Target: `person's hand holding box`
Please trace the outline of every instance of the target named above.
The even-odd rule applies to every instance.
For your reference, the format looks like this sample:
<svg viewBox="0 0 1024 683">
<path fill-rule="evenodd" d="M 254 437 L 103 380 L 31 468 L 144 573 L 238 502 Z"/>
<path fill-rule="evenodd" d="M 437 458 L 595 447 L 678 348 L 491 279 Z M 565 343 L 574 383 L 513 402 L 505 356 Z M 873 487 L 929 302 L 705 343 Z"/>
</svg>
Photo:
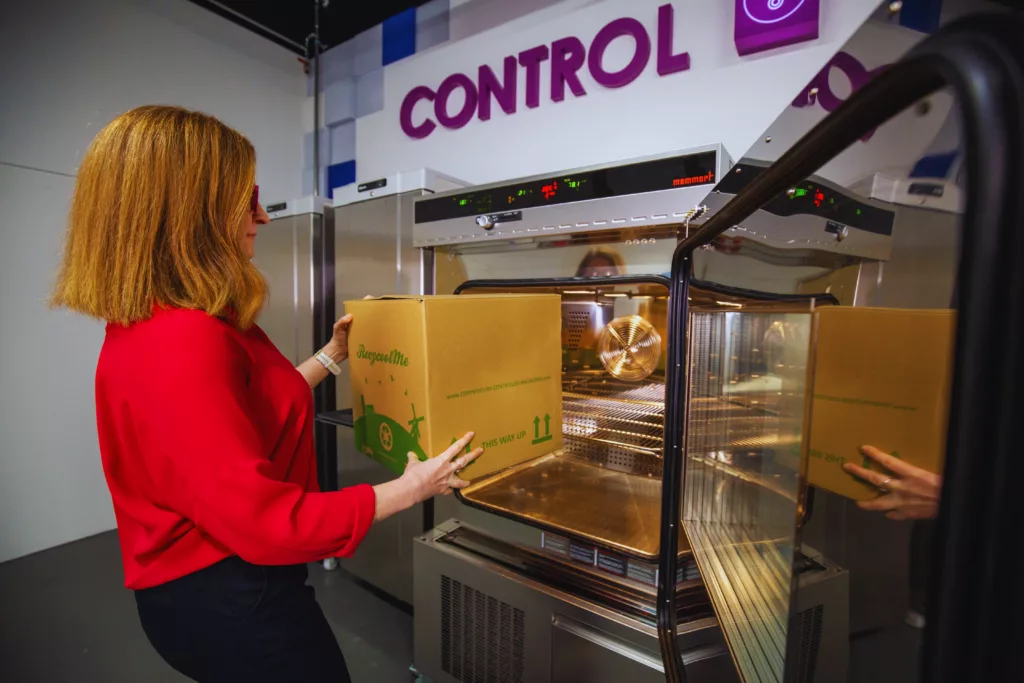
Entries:
<svg viewBox="0 0 1024 683">
<path fill-rule="evenodd" d="M 895 520 L 931 519 L 937 517 L 941 493 L 942 477 L 904 462 L 871 446 L 865 446 L 861 448 L 864 455 L 884 468 L 889 472 L 878 472 L 850 463 L 844 464 L 843 469 L 848 473 L 866 481 L 877 487 L 882 494 L 877 498 L 858 502 L 858 506 L 865 510 L 884 511 L 887 518 Z"/>
</svg>

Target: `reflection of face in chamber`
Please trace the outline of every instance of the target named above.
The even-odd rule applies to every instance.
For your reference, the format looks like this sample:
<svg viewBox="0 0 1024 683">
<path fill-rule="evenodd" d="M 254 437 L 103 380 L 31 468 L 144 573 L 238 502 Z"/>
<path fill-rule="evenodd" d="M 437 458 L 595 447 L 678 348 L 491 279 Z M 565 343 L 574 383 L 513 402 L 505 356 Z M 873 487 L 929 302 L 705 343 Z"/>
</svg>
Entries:
<svg viewBox="0 0 1024 683">
<path fill-rule="evenodd" d="M 781 320 L 775 320 L 768 327 L 764 335 L 762 346 L 766 363 L 766 373 L 784 380 L 802 380 L 804 375 L 808 332 L 807 326 Z"/>
<path fill-rule="evenodd" d="M 724 392 L 728 394 L 773 393 L 782 391 L 785 385 L 804 380 L 808 334 L 807 325 L 783 319 L 773 319 L 762 315 L 729 314 L 731 318 L 729 326 L 729 365 Z"/>
<path fill-rule="evenodd" d="M 618 273 L 616 265 L 608 259 L 603 257 L 593 259 L 588 263 L 580 267 L 579 274 L 584 277 L 607 277 L 617 275 Z"/>
<path fill-rule="evenodd" d="M 588 252 L 581 261 L 577 269 L 576 277 L 611 277 L 624 274 L 625 266 L 623 259 L 617 252 L 605 247 L 597 247 Z"/>
</svg>

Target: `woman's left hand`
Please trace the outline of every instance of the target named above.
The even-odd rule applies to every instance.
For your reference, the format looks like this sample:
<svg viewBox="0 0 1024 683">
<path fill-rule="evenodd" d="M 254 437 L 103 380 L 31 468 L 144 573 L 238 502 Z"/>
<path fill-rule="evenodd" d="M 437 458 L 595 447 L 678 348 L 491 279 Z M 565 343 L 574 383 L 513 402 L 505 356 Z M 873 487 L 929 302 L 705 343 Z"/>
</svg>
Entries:
<svg viewBox="0 0 1024 683">
<path fill-rule="evenodd" d="M 348 314 L 339 319 L 334 325 L 332 338 L 325 347 L 324 352 L 339 363 L 345 360 L 349 357 L 348 343 L 349 330 L 352 320 L 352 316 Z"/>
<path fill-rule="evenodd" d="M 842 467 L 846 472 L 867 481 L 878 488 L 883 493 L 875 499 L 857 502 L 861 509 L 886 512 L 886 517 L 893 520 L 931 519 L 937 517 L 941 492 L 942 480 L 940 476 L 906 463 L 871 446 L 863 446 L 863 454 L 886 469 L 889 473 L 877 472 L 848 462 Z"/>
</svg>

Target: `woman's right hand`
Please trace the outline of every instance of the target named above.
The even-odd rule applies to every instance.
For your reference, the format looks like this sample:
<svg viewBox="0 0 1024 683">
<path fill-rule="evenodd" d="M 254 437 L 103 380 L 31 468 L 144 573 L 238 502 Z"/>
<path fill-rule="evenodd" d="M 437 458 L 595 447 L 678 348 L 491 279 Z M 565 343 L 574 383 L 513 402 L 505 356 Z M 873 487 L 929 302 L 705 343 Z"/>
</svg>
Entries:
<svg viewBox="0 0 1024 683">
<path fill-rule="evenodd" d="M 379 521 L 399 511 L 406 509 L 437 495 L 450 495 L 453 488 L 462 488 L 469 483 L 455 475 L 483 453 L 483 448 L 478 448 L 468 453 L 462 454 L 475 435 L 470 431 L 440 455 L 422 462 L 413 454 L 409 453 L 409 460 L 402 476 L 397 479 L 373 487 L 376 499 L 374 521 Z"/>
<path fill-rule="evenodd" d="M 463 469 L 483 453 L 483 449 L 479 448 L 455 458 L 464 451 L 475 435 L 473 432 L 469 432 L 453 444 L 439 456 L 422 461 L 413 453 L 408 454 L 408 462 L 402 478 L 408 483 L 415 499 L 413 504 L 429 499 L 436 495 L 450 495 L 453 489 L 464 487 L 470 483 L 458 477 L 457 473 Z"/>
</svg>

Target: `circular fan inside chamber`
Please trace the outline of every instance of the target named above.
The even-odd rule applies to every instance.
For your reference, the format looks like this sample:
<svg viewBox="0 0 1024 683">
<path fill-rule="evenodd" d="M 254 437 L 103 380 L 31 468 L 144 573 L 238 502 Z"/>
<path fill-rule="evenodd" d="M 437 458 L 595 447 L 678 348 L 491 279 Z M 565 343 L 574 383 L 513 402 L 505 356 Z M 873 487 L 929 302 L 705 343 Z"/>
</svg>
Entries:
<svg viewBox="0 0 1024 683">
<path fill-rule="evenodd" d="M 599 336 L 597 345 L 598 355 L 605 369 L 616 378 L 629 381 L 637 381 L 647 378 L 657 367 L 661 354 L 662 340 L 655 327 L 639 315 L 630 315 L 614 319 L 604 327 Z"/>
</svg>

